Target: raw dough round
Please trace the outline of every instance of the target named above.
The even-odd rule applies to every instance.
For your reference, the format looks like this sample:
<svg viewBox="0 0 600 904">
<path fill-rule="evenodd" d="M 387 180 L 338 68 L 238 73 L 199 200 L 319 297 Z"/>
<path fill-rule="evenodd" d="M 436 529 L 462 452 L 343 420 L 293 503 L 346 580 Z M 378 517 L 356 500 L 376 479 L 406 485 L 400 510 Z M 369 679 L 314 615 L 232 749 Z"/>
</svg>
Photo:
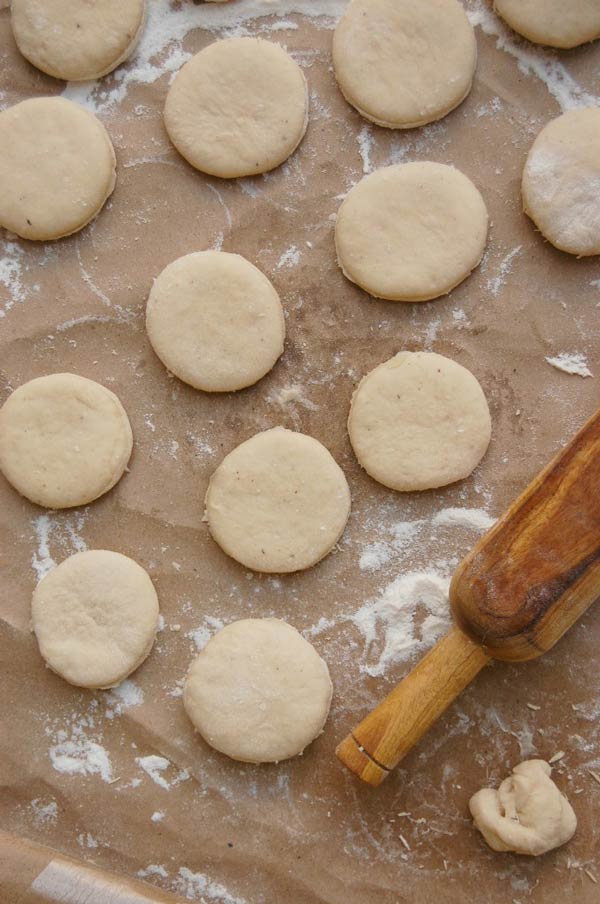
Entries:
<svg viewBox="0 0 600 904">
<path fill-rule="evenodd" d="M 186 255 L 168 265 L 157 278 L 150 293 L 146 314 L 147 331 L 153 348 L 168 369 L 183 381 L 198 389 L 214 392 L 238 390 L 256 383 L 272 368 L 283 351 L 285 328 L 283 312 L 277 292 L 267 278 L 254 266 L 240 255 L 215 251 L 204 251 Z"/>
<path fill-rule="evenodd" d="M 23 56 L 38 69 L 56 78 L 73 81 L 95 79 L 107 74 L 130 56 L 138 41 L 144 24 L 145 0 L 42 0 L 11 0 L 11 18 L 14 37 Z"/>
<path fill-rule="evenodd" d="M 0 225 L 26 239 L 42 240 L 55 239 L 77 232 L 90 222 L 99 212 L 114 189 L 116 178 L 116 159 L 109 136 L 100 121 L 89 111 L 61 97 L 44 97 L 26 100 L 0 112 Z"/>
<path fill-rule="evenodd" d="M 359 462 L 371 477 L 388 487 L 401 491 L 424 490 L 444 486 L 467 477 L 485 454 L 491 438 L 491 421 L 487 402 L 478 380 L 465 368 L 453 361 L 438 354 L 425 352 L 402 352 L 377 367 L 363 378 L 353 396 L 348 423 L 350 440 Z"/>
<path fill-rule="evenodd" d="M 305 569 L 315 564 L 330 552 L 341 537 L 350 512 L 350 491 L 343 472 L 325 447 L 310 436 L 279 427 L 259 433 L 244 442 L 227 455 L 212 476 L 206 496 L 206 517 L 212 536 L 227 554 L 249 568 L 260 572 L 283 573 Z"/>
<path fill-rule="evenodd" d="M 236 760 L 255 763 L 276 762 L 298 755 L 322 732 L 331 704 L 332 686 L 327 666 L 310 643 L 286 622 L 273 618 L 236 620 L 213 637 L 191 665 L 184 687 L 184 706 L 191 721 L 207 743 L 217 750 Z"/>
<path fill-rule="evenodd" d="M 333 60 L 336 79 L 345 98 L 363 116 L 381 126 L 392 128 L 412 128 L 440 119 L 460 104 L 470 92 L 477 59 L 477 48 L 474 32 L 460 3 L 455 0 L 353 0 L 335 29 L 333 44 Z"/>
<path fill-rule="evenodd" d="M 215 176 L 230 178 L 259 174 L 277 167 L 291 155 L 305 135 L 308 119 L 308 97 L 306 81 L 300 68 L 279 45 L 258 38 L 247 37 L 227 39 L 213 43 L 196 55 L 182 67 L 168 93 L 164 111 L 165 126 L 171 140 L 183 157 L 195 168 Z"/>
<path fill-rule="evenodd" d="M 523 174 L 522 185 L 524 209 L 546 239 L 559 249 L 579 257 L 600 254 L 600 107 L 590 107 L 571 110 L 548 123 L 537 136 L 528 155 Z"/>
<path fill-rule="evenodd" d="M 33 594 L 32 605 L 32 625 L 43 657 L 50 668 L 73 685 L 90 688 L 105 688 L 115 686 L 135 670 L 146 659 L 153 645 L 158 625 L 159 605 L 152 581 L 144 569 L 131 559 L 119 553 L 105 550 L 93 550 L 75 554 L 62 562 L 40 581 Z"/>
<path fill-rule="evenodd" d="M 488 216 L 482 196 L 469 179 L 454 167 L 431 162 L 413 162 L 383 168 L 365 177 L 350 191 L 339 210 L 335 230 L 335 240 L 339 264 L 347 278 L 374 296 L 390 300 L 409 301 L 425 301 L 448 293 L 468 276 L 481 260 L 487 238 Z"/>
<path fill-rule="evenodd" d="M 533 42 L 559 48 L 568 49 L 596 39 L 600 36 L 600 3 L 596 0 L 495 0 L 494 9 L 507 23 L 513 29 Z"/>
<path fill-rule="evenodd" d="M 99 383 L 70 373 L 57 373 L 33 379 L 15 390 L 0 409 L 0 469 L 6 478 L 21 494 L 37 504 L 55 509 L 84 505 L 104 494 L 116 484 L 125 470 L 132 451 L 132 432 L 126 412 L 116 395 Z"/>
</svg>

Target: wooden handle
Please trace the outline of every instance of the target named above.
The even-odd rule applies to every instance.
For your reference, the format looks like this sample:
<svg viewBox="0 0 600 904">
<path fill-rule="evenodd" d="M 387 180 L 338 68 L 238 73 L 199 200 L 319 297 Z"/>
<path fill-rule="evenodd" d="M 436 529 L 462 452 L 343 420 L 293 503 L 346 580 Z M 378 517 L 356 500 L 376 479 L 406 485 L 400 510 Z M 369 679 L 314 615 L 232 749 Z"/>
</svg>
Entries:
<svg viewBox="0 0 600 904">
<path fill-rule="evenodd" d="M 408 675 L 337 747 L 336 755 L 353 772 L 364 781 L 374 786 L 379 785 L 406 754 L 420 739 L 489 661 L 487 653 L 457 628 L 453 628 L 433 648 Z"/>
</svg>

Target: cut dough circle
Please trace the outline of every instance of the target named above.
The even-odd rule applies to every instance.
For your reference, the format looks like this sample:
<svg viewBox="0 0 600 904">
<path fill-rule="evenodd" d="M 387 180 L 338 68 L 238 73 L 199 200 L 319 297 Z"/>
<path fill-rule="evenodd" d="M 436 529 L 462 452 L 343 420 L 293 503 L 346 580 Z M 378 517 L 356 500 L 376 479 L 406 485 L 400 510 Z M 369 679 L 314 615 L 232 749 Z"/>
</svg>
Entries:
<svg viewBox="0 0 600 904">
<path fill-rule="evenodd" d="M 207 743 L 217 750 L 236 760 L 255 763 L 277 762 L 298 755 L 321 733 L 329 711 L 332 694 L 332 686 L 327 666 L 310 643 L 286 622 L 273 618 L 238 620 L 222 629 L 210 640 L 191 665 L 184 687 L 184 706 L 191 721 Z"/>
<path fill-rule="evenodd" d="M 132 451 L 133 437 L 127 414 L 117 396 L 101 384 L 71 373 L 57 373 L 33 379 L 15 390 L 0 409 L 0 470 L 17 491 L 33 502 L 49 508 L 58 509 L 87 504 L 110 490 L 124 473 Z"/>
<path fill-rule="evenodd" d="M 239 255 L 216 251 L 204 251 L 186 255 L 168 265 L 157 278 L 150 293 L 146 314 L 147 331 L 153 348 L 168 369 L 182 380 L 195 388 L 211 392 L 224 392 L 238 390 L 256 383 L 272 368 L 283 351 L 285 332 L 284 316 L 278 294 L 268 279 L 256 267 Z"/>
<path fill-rule="evenodd" d="M 335 229 L 335 239 L 338 261 L 346 277 L 375 297 L 400 301 L 425 301 L 447 294 L 468 276 L 481 260 L 487 239 L 488 215 L 482 196 L 467 176 L 453 167 L 433 162 L 412 162 L 383 168 L 363 178 L 349 193 L 339 209 Z"/>
<path fill-rule="evenodd" d="M 327 449 L 313 437 L 277 427 L 255 435 L 228 454 L 211 477 L 206 496 L 206 518 L 212 536 L 226 553 L 248 568 L 261 572 L 284 573 L 305 569 L 315 564 L 330 552 L 341 537 L 350 512 L 350 492 L 345 476 Z"/>
<path fill-rule="evenodd" d="M 73 685 L 90 688 L 106 688 L 114 686 L 133 672 L 146 659 L 153 645 L 158 625 L 159 603 L 152 581 L 144 569 L 131 559 L 119 553 L 105 550 L 92 550 L 75 554 L 62 562 L 40 581 L 33 594 L 32 605 L 32 624 L 42 656 L 52 670 Z"/>
<path fill-rule="evenodd" d="M 488 405 L 480 384 L 470 371 L 453 361 L 438 354 L 426 352 L 400 352 L 364 377 L 353 395 L 348 423 L 350 440 L 359 462 L 371 477 L 386 486 L 399 491 L 417 491 L 441 487 L 463 479 L 471 473 L 485 454 L 491 438 L 491 422 Z"/>
<path fill-rule="evenodd" d="M 379 125 L 390 128 L 412 128 L 440 119 L 459 105 L 470 92 L 477 59 L 477 48 L 474 32 L 460 3 L 454 0 L 352 0 L 336 27 L 333 42 L 333 62 L 337 82 L 346 99 L 362 116 Z"/>
<path fill-rule="evenodd" d="M 95 79 L 107 74 L 128 58 L 137 44 L 143 28 L 145 13 L 145 0 L 102 0 L 94 2 L 87 0 L 11 0 L 11 19 L 14 36 L 20 51 L 27 60 L 40 70 L 56 78 L 73 81 Z"/>
<path fill-rule="evenodd" d="M 79 231 L 97 215 L 114 189 L 116 178 L 116 159 L 109 136 L 100 121 L 89 111 L 62 97 L 43 97 L 26 100 L 0 112 L 0 225 L 26 239 L 41 240 L 56 239 Z"/>
<path fill-rule="evenodd" d="M 183 157 L 198 170 L 218 177 L 232 178 L 259 174 L 277 167 L 291 155 L 304 136 L 308 121 L 308 92 L 305 78 L 300 68 L 281 46 L 258 38 L 245 37 L 217 41 L 198 53 L 182 67 L 169 90 L 164 111 L 165 126 L 171 140 Z"/>
<path fill-rule="evenodd" d="M 597 0 L 495 0 L 494 9 L 506 22 L 509 26 L 532 42 L 563 49 L 569 49 L 594 40 L 600 36 L 600 5 Z"/>
<path fill-rule="evenodd" d="M 589 107 L 571 110 L 548 123 L 537 136 L 529 152 L 523 173 L 522 188 L 524 209 L 546 239 L 558 249 L 580 257 L 600 254 L 600 107 Z"/>
</svg>

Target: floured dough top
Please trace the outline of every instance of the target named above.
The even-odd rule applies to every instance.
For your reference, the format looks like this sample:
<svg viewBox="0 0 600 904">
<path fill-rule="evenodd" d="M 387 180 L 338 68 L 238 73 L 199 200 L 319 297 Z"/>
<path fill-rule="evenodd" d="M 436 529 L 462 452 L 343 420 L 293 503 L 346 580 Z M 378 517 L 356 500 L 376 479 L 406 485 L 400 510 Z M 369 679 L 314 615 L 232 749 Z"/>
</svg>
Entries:
<svg viewBox="0 0 600 904">
<path fill-rule="evenodd" d="M 280 45 L 257 38 L 246 37 L 216 41 L 197 54 L 183 66 L 169 90 L 164 111 L 165 126 L 174 145 L 190 164 L 200 170 L 219 177 L 230 178 L 253 175 L 268 171 L 285 161 L 299 144 L 306 130 L 308 118 L 308 96 L 305 78 L 300 68 Z"/>
<path fill-rule="evenodd" d="M 513 29 L 534 42 L 560 48 L 568 49 L 593 40 L 600 36 L 600 3 L 596 0 L 495 0 L 494 9 Z"/>
<path fill-rule="evenodd" d="M 219 631 L 208 643 L 192 664 L 184 686 L 184 706 L 194 726 L 211 746 L 234 759 L 253 763 L 276 762 L 300 754 L 309 743 L 321 733 L 329 711 L 332 693 L 332 686 L 327 666 L 314 649 L 293 627 L 281 620 L 269 618 L 238 620 Z"/>
</svg>

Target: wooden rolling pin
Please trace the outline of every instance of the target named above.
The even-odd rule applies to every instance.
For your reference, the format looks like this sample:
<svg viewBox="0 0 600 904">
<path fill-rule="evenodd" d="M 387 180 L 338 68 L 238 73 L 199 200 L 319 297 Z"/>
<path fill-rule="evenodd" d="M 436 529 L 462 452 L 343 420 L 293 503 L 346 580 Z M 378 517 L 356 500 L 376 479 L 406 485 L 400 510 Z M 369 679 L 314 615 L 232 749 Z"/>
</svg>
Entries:
<svg viewBox="0 0 600 904">
<path fill-rule="evenodd" d="M 397 686 L 337 747 L 336 755 L 353 773 L 377 787 L 491 659 L 522 661 L 534 658 L 550 649 L 600 595 L 600 410 L 532 483 L 458 566 L 450 585 L 450 601 L 456 624 Z"/>
</svg>

